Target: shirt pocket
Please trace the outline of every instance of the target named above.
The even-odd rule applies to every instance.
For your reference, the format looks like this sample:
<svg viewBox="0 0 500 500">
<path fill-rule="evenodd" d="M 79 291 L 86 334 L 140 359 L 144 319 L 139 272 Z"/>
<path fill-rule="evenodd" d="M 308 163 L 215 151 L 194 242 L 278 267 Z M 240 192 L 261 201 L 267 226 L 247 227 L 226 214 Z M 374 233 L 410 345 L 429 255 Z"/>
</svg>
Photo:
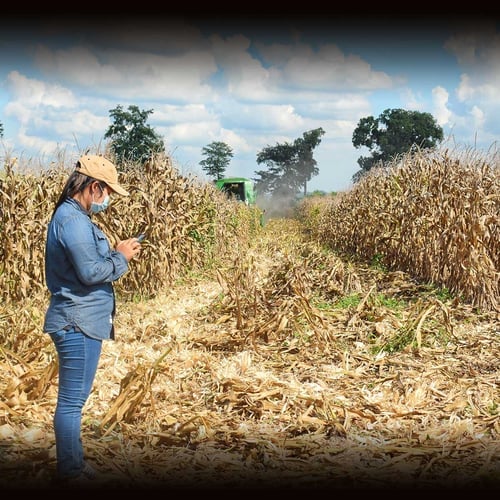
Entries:
<svg viewBox="0 0 500 500">
<path fill-rule="evenodd" d="M 110 252 L 110 247 L 109 242 L 105 234 L 98 227 L 94 225 L 93 232 L 94 230 L 94 237 L 98 254 L 104 257 L 108 256 Z"/>
</svg>

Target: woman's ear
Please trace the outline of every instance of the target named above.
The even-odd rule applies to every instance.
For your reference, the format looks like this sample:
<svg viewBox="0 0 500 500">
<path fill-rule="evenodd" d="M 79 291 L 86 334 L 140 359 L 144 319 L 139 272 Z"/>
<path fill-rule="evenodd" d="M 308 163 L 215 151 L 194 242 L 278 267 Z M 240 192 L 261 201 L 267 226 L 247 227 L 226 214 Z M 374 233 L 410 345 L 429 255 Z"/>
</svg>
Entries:
<svg viewBox="0 0 500 500">
<path fill-rule="evenodd" d="M 99 181 L 95 181 L 91 183 L 91 194 L 98 194 L 102 193 L 102 189 L 100 185 Z"/>
</svg>

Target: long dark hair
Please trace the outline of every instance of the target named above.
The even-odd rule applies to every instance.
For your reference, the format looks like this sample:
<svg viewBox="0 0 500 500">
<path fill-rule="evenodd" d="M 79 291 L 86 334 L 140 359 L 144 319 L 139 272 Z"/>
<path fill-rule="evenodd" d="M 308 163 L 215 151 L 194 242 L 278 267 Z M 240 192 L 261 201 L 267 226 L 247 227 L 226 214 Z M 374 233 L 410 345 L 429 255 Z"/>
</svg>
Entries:
<svg viewBox="0 0 500 500">
<path fill-rule="evenodd" d="M 92 177 L 80 173 L 75 169 L 69 176 L 57 201 L 53 210 L 52 215 L 53 216 L 59 206 L 63 204 L 66 199 L 74 196 L 76 193 L 81 192 L 91 183 L 96 180 Z M 102 183 L 100 183 L 102 188 Z"/>
</svg>

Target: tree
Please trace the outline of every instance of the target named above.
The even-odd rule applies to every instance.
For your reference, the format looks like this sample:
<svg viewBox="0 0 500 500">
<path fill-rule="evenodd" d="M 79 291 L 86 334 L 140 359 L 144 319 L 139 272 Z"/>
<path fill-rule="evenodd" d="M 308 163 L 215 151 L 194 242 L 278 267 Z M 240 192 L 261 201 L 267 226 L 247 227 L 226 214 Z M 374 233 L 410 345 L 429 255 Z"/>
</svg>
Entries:
<svg viewBox="0 0 500 500">
<path fill-rule="evenodd" d="M 230 146 L 223 142 L 213 141 L 213 142 L 202 148 L 202 154 L 207 157 L 199 162 L 199 163 L 207 175 L 214 178 L 214 180 L 218 180 L 223 177 L 233 155 L 233 151 Z"/>
<path fill-rule="evenodd" d="M 0 121 L 0 138 L 2 138 L 4 133 L 3 125 Z"/>
<path fill-rule="evenodd" d="M 257 164 L 267 164 L 268 170 L 255 172 L 260 178 L 255 179 L 257 192 L 261 194 L 269 193 L 287 198 L 293 198 L 302 189 L 305 196 L 307 193 L 307 183 L 311 178 L 319 173 L 316 161 L 313 156 L 313 151 L 320 143 L 325 132 L 321 127 L 304 133 L 302 137 L 297 139 L 292 143 L 284 143 L 266 147 L 257 154 Z"/>
<path fill-rule="evenodd" d="M 360 157 L 357 161 L 361 169 L 353 175 L 352 180 L 356 182 L 373 167 L 377 164 L 393 161 L 398 155 L 407 153 L 417 149 L 429 149 L 434 147 L 443 140 L 443 131 L 434 118 L 430 113 L 414 111 L 407 111 L 403 109 L 387 109 L 376 119 L 372 116 L 360 119 L 351 139 L 355 148 L 365 146 L 373 153 L 368 157 Z"/>
<path fill-rule="evenodd" d="M 123 163 L 126 161 L 139 162 L 142 164 L 151 159 L 154 154 L 165 152 L 165 148 L 163 140 L 154 130 L 151 126 L 146 124 L 148 116 L 153 113 L 153 110 L 141 110 L 136 106 L 131 104 L 126 112 L 121 105 L 109 111 L 113 121 L 108 129 L 104 137 L 112 140 L 110 146 L 118 163 Z"/>
<path fill-rule="evenodd" d="M 261 177 L 255 179 L 255 187 L 258 194 L 270 193 L 277 197 L 289 199 L 295 196 L 300 187 L 300 183 L 296 178 L 293 172 L 294 164 L 295 149 L 291 143 L 286 143 L 273 146 L 268 146 L 257 154 L 257 164 L 265 163 L 268 167 L 268 171 L 258 171 L 254 172 Z"/>
<path fill-rule="evenodd" d="M 316 160 L 313 157 L 313 150 L 321 143 L 321 138 L 325 133 L 322 128 L 319 128 L 303 133 L 303 137 L 295 140 L 294 144 L 297 150 L 297 170 L 299 179 L 302 184 L 304 197 L 307 195 L 307 182 L 311 180 L 312 177 L 318 175 L 319 171 Z"/>
</svg>

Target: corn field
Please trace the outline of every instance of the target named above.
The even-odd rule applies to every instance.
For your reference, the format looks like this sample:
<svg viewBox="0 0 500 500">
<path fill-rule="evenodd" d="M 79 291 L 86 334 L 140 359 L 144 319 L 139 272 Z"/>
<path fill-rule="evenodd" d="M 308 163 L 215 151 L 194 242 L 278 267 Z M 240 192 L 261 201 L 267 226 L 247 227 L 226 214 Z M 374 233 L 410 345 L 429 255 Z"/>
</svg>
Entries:
<svg viewBox="0 0 500 500">
<path fill-rule="evenodd" d="M 159 158 L 142 170 L 130 165 L 120 177 L 132 196 L 116 200 L 98 221 L 112 241 L 133 236 L 145 228 L 148 234 L 140 257 L 117 285 L 116 341 L 105 342 L 93 390 L 84 412 L 82 435 L 87 460 L 101 472 L 100 479 L 88 487 L 97 490 L 172 489 L 210 491 L 286 490 L 383 489 L 493 490 L 500 486 L 499 199 L 500 176 L 497 156 L 487 160 L 445 152 L 404 158 L 385 171 L 374 171 L 347 193 L 307 198 L 298 203 L 293 217 L 273 218 L 261 227 L 259 211 L 229 200 L 210 185 L 179 175 L 168 158 Z M 55 447 L 52 419 L 57 393 L 57 356 L 48 336 L 41 331 L 48 298 L 44 285 L 43 262 L 45 230 L 52 208 L 69 172 L 62 166 L 37 173 L 6 169 L 0 176 L 1 226 L 4 243 L 1 258 L 0 351 L 0 487 L 6 490 L 55 490 Z"/>
<path fill-rule="evenodd" d="M 498 154 L 487 160 L 469 153 L 457 158 L 447 150 L 438 155 L 417 154 L 405 157 L 387 169 L 375 169 L 350 191 L 332 199 L 306 201 L 302 206 L 300 215 L 316 238 L 335 250 L 377 263 L 387 268 L 408 272 L 416 279 L 446 288 L 453 294 L 481 309 L 500 311 L 500 179 Z"/>
</svg>

